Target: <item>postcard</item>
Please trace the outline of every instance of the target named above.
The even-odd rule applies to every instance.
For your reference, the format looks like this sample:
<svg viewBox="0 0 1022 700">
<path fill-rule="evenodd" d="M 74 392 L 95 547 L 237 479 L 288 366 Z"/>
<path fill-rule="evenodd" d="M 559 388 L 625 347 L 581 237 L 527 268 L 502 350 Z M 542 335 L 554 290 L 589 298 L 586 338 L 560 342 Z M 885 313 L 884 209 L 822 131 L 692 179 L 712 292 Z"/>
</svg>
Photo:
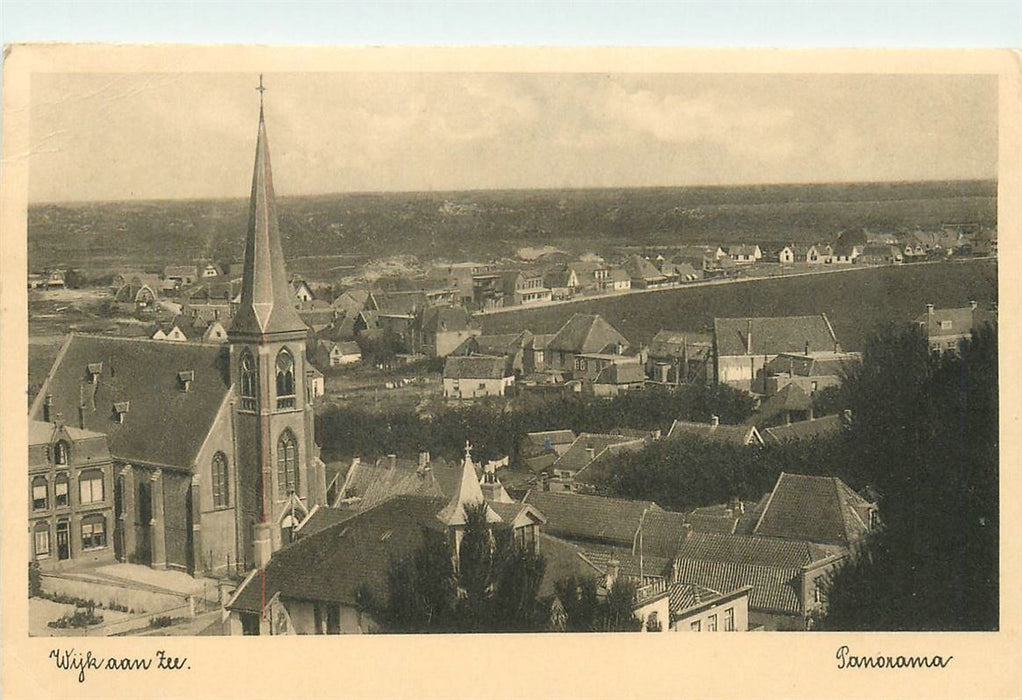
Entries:
<svg viewBox="0 0 1022 700">
<path fill-rule="evenodd" d="M 1017 484 L 1016 258 L 1020 216 L 1020 79 L 1017 54 L 1007 51 L 323 48 L 19 45 L 6 49 L 3 102 L 3 688 L 8 697 L 530 697 L 1016 697 L 1022 688 L 1014 652 L 1020 627 Z"/>
</svg>

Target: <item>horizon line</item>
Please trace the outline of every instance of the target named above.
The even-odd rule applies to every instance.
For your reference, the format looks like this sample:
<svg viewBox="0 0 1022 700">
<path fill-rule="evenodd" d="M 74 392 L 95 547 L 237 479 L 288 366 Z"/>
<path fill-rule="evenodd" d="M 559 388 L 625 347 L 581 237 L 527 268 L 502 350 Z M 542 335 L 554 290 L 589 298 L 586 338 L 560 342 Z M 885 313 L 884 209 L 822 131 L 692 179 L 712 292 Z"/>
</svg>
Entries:
<svg viewBox="0 0 1022 700">
<path fill-rule="evenodd" d="M 715 189 L 758 187 L 793 187 L 845 185 L 886 185 L 976 183 L 999 183 L 999 177 L 988 178 L 945 178 L 906 180 L 850 180 L 771 182 L 721 183 L 714 184 L 702 183 L 671 185 L 627 185 L 540 187 L 485 187 L 453 189 L 389 190 L 381 189 L 313 192 L 275 195 L 278 200 L 311 197 L 381 195 L 434 195 L 488 192 L 500 193 L 509 192 L 573 192 L 624 190 Z M 236 196 L 190 196 L 155 198 L 101 199 L 28 200 L 28 206 L 110 204 L 133 204 L 166 202 L 247 201 L 248 195 L 240 194 Z"/>
</svg>

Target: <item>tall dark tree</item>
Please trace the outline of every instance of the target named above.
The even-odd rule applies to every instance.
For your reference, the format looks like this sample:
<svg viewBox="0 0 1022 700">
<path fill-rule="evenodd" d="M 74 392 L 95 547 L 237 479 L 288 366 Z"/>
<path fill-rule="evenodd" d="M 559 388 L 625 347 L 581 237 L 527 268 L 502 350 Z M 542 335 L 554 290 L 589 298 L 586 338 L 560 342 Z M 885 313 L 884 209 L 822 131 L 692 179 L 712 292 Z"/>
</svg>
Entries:
<svg viewBox="0 0 1022 700">
<path fill-rule="evenodd" d="M 593 577 L 571 576 L 555 582 L 555 591 L 564 609 L 565 621 L 564 630 L 572 632 L 633 632 L 642 630 L 642 621 L 635 615 L 634 610 L 637 588 L 636 584 L 630 579 L 619 577 L 609 591 L 600 592 L 597 580 Z"/>
<path fill-rule="evenodd" d="M 849 374 L 844 384 L 855 416 L 849 445 L 855 459 L 868 466 L 880 496 L 884 528 L 867 542 L 856 559 L 833 575 L 827 614 L 819 623 L 825 629 L 966 630 L 996 629 L 998 624 L 998 381 L 996 329 L 977 329 L 972 340 L 961 345 L 960 354 L 931 355 L 924 335 L 917 329 L 888 328 L 876 335 L 867 346 L 861 366 Z"/>
</svg>

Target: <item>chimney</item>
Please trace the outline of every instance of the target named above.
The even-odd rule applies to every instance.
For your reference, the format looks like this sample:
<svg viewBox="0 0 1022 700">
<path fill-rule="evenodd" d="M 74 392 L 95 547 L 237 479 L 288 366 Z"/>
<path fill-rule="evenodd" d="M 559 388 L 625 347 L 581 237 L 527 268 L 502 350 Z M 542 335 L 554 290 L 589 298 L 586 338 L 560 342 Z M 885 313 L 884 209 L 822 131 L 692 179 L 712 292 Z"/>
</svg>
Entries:
<svg viewBox="0 0 1022 700">
<path fill-rule="evenodd" d="M 387 456 L 388 464 L 388 468 L 392 469 L 396 468 L 396 454 L 388 454 Z"/>
<path fill-rule="evenodd" d="M 605 585 L 608 590 L 612 589 L 619 574 L 620 564 L 617 559 L 612 559 L 608 561 L 606 569 L 606 581 Z"/>
<path fill-rule="evenodd" d="M 747 354 L 752 354 L 752 321 L 750 318 L 747 323 L 746 348 Z"/>
<path fill-rule="evenodd" d="M 969 305 L 971 310 L 976 310 L 978 306 L 977 302 L 973 300 L 969 300 Z"/>
<path fill-rule="evenodd" d="M 48 393 L 44 398 L 43 407 L 43 420 L 46 422 L 50 422 L 54 419 L 53 410 L 53 395 Z"/>
<path fill-rule="evenodd" d="M 595 448 L 591 447 L 586 447 L 586 452 L 588 461 L 592 462 L 595 458 Z"/>
<path fill-rule="evenodd" d="M 423 470 L 429 469 L 430 461 L 430 455 L 429 451 L 419 451 L 418 469 Z"/>
<path fill-rule="evenodd" d="M 807 357 L 810 353 L 810 343 L 808 339 L 805 342 L 804 349 L 804 353 Z"/>
<path fill-rule="evenodd" d="M 927 303 L 929 304 L 926 304 L 927 315 L 928 317 L 932 317 L 934 312 L 934 305 L 931 303 Z"/>
<path fill-rule="evenodd" d="M 842 413 L 842 418 L 843 422 L 846 426 L 851 424 L 853 416 L 851 409 L 844 409 Z"/>
<path fill-rule="evenodd" d="M 710 426 L 715 427 L 719 426 L 719 416 L 715 415 L 711 415 L 710 420 Z"/>
</svg>

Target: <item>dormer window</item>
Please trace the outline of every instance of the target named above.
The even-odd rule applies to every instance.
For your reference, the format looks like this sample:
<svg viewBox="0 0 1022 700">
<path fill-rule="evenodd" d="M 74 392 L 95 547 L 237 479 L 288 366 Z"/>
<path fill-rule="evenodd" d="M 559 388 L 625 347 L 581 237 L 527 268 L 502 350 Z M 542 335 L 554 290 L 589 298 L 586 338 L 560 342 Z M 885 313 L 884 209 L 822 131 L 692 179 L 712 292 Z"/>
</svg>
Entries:
<svg viewBox="0 0 1022 700">
<path fill-rule="evenodd" d="M 62 440 L 61 440 L 54 444 L 54 463 L 58 465 L 66 465 L 69 461 L 69 455 L 70 449 L 68 443 Z"/>
<path fill-rule="evenodd" d="M 87 365 L 87 372 L 90 385 L 97 383 L 102 372 L 103 362 L 91 363 Z"/>
<path fill-rule="evenodd" d="M 184 392 L 188 392 L 194 379 L 194 371 L 191 370 L 178 372 L 177 377 L 180 389 Z"/>
<path fill-rule="evenodd" d="M 282 349 L 278 354 L 276 362 L 276 380 L 277 408 L 293 408 L 295 404 L 295 382 L 294 359 L 290 352 L 286 349 Z"/>
<path fill-rule="evenodd" d="M 952 321 L 948 320 L 940 320 L 940 326 L 941 330 L 950 330 L 952 327 Z"/>
<path fill-rule="evenodd" d="M 124 423 L 125 419 L 130 407 L 130 402 L 125 401 L 123 402 L 115 402 L 113 406 L 116 421 L 119 423 Z"/>
</svg>

